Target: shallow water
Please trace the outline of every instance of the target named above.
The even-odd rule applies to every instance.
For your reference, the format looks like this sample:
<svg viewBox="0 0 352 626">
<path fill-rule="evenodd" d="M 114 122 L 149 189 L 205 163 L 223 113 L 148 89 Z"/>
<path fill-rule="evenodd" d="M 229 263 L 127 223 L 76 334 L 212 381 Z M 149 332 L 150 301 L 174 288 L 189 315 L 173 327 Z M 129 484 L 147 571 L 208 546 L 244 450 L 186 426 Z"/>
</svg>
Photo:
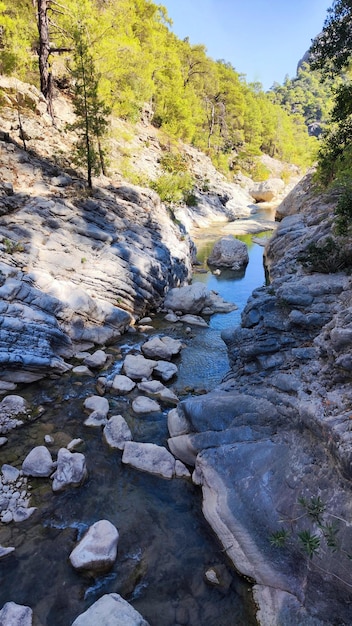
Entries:
<svg viewBox="0 0 352 626">
<path fill-rule="evenodd" d="M 16 551 L 0 562 L 0 608 L 7 600 L 31 606 L 34 613 L 34 626 L 70 626 L 75 618 L 105 593 L 117 592 L 129 601 L 153 626 L 174 626 L 178 624 L 193 626 L 250 626 L 255 623 L 249 585 L 236 575 L 201 512 L 201 492 L 189 481 L 177 479 L 171 481 L 139 472 L 121 464 L 121 452 L 110 450 L 103 440 L 101 430 L 84 426 L 83 402 L 86 397 L 96 394 L 95 378 L 86 377 L 78 380 L 69 374 L 55 380 L 49 380 L 16 390 L 35 406 L 42 406 L 44 411 L 40 419 L 10 433 L 8 444 L 0 450 L 1 463 L 10 463 L 19 468 L 26 454 L 36 445 L 42 445 L 46 434 L 53 435 L 55 443 L 51 448 L 54 459 L 59 448 L 74 438 L 84 438 L 83 452 L 87 461 L 89 478 L 82 487 L 53 495 L 49 478 L 32 480 L 32 505 L 39 507 L 30 519 L 19 524 L 0 525 L 0 545 L 16 547 Z M 249 245 L 250 261 L 244 278 L 225 273 L 215 276 L 208 273 L 196 273 L 194 280 L 201 280 L 240 308 L 231 314 L 212 316 L 208 329 L 194 328 L 190 337 L 180 323 L 171 327 L 160 318 L 155 319 L 155 334 L 162 332 L 184 340 L 184 348 L 178 361 L 179 375 L 171 386 L 182 398 L 192 392 L 212 389 L 228 370 L 226 349 L 220 337 L 222 328 L 239 324 L 241 311 L 252 290 L 264 282 L 262 258 L 263 249 L 256 244 Z M 118 528 L 120 535 L 118 556 L 114 567 L 108 575 L 94 580 L 74 571 L 68 560 L 69 555 L 84 530 L 98 519 L 108 519 Z M 165 444 L 167 437 L 167 411 L 137 418 L 130 409 L 131 399 L 137 392 L 127 397 L 119 397 L 109 393 L 110 415 L 121 413 L 128 422 L 135 440 Z M 126 336 L 110 350 L 116 357 L 115 363 L 103 374 L 111 377 L 121 368 L 121 357 L 131 350 L 137 350 L 150 334 Z M 204 582 L 204 575 L 209 566 L 225 563 L 232 577 L 232 583 L 226 594 Z M 205 259 L 208 252 L 200 246 L 198 242 L 200 260 Z M 211 244 L 205 232 L 206 246 Z"/>
</svg>

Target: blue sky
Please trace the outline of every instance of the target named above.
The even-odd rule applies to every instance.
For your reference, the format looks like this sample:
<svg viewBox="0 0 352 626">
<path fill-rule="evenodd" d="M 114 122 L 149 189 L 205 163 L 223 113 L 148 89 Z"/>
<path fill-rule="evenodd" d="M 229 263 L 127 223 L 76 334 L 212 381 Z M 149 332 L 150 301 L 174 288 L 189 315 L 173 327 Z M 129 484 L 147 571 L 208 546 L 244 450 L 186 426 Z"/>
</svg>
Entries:
<svg viewBox="0 0 352 626">
<path fill-rule="evenodd" d="M 188 36 L 192 44 L 201 43 L 205 45 L 209 56 L 216 60 L 223 59 L 230 62 L 239 73 L 245 74 L 247 82 L 260 81 L 266 91 L 275 81 L 282 84 L 287 73 L 291 79 L 295 75 L 298 62 L 310 46 L 312 40 L 321 30 L 329 8 L 332 4 L 332 0 L 160 0 L 160 4 L 165 6 L 173 22 L 172 30 L 181 39 Z"/>
</svg>

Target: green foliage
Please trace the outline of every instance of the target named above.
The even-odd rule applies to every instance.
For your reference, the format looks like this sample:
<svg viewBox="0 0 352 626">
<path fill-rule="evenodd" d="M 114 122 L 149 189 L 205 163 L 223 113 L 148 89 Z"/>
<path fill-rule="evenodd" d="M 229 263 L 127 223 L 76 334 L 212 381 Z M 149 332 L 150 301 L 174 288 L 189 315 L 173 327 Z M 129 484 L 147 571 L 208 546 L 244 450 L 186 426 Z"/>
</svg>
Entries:
<svg viewBox="0 0 352 626">
<path fill-rule="evenodd" d="M 73 30 L 74 52 L 73 64 L 70 71 L 74 82 L 74 109 L 77 119 L 75 123 L 71 125 L 69 129 L 78 131 L 78 140 L 76 146 L 76 153 L 74 157 L 77 165 L 85 164 L 87 175 L 88 186 L 92 188 L 92 175 L 104 171 L 104 151 L 102 145 L 102 140 L 109 124 L 107 118 L 110 112 L 107 106 L 98 97 L 98 79 L 95 66 L 89 44 L 89 32 L 84 22 L 79 22 Z"/>
<path fill-rule="evenodd" d="M 285 546 L 289 537 L 290 537 L 290 532 L 286 529 L 281 529 L 272 533 L 270 537 L 270 542 L 273 546 L 281 548 Z"/>
<path fill-rule="evenodd" d="M 24 246 L 22 242 L 14 241 L 8 238 L 6 238 L 2 240 L 5 248 L 5 252 L 8 254 L 12 254 L 16 252 L 23 252 L 24 250 Z"/>
<path fill-rule="evenodd" d="M 345 186 L 341 195 L 338 200 L 335 211 L 336 218 L 335 221 L 335 230 L 338 235 L 347 235 L 352 225 L 352 180 L 349 180 Z"/>
<path fill-rule="evenodd" d="M 333 237 L 329 237 L 317 243 L 313 242 L 309 243 L 307 247 L 298 258 L 299 262 L 312 273 L 316 272 L 329 274 L 341 271 L 346 271 L 350 273 L 352 269 L 352 250 L 350 246 L 337 241 Z"/>
<path fill-rule="evenodd" d="M 177 173 L 184 172 L 188 171 L 188 161 L 185 155 L 178 152 L 177 153 L 169 151 L 163 154 L 160 160 L 160 164 L 163 170 L 167 172 L 173 173 Z"/>
<path fill-rule="evenodd" d="M 304 530 L 298 533 L 298 537 L 302 545 L 304 552 L 311 558 L 318 552 L 320 545 L 320 538 L 316 534 L 312 534 L 309 530 Z"/>
<path fill-rule="evenodd" d="M 169 173 L 162 174 L 157 180 L 151 183 L 151 187 L 158 193 L 162 201 L 168 203 L 179 203 L 182 201 L 189 202 L 193 190 L 194 182 L 190 174 L 186 172 L 187 173 L 179 173 L 175 174 Z"/>
</svg>

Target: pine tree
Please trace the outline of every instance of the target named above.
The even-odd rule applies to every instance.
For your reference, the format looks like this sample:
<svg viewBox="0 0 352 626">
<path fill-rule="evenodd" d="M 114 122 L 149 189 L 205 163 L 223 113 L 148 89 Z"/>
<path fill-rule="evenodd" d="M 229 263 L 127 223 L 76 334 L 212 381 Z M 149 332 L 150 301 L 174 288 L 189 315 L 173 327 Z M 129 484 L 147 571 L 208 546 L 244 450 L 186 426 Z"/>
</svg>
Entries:
<svg viewBox="0 0 352 626">
<path fill-rule="evenodd" d="M 98 92 L 99 80 L 97 75 L 93 58 L 89 48 L 87 36 L 83 25 L 78 25 L 73 34 L 74 48 L 73 66 L 70 70 L 74 83 L 74 109 L 77 119 L 75 123 L 71 125 L 69 129 L 78 131 L 78 140 L 76 146 L 75 160 L 78 165 L 85 164 L 88 186 L 92 189 L 92 176 L 101 172 L 105 173 L 104 152 L 102 145 L 102 140 L 107 131 L 109 123 L 108 118 L 110 110 L 99 98 Z"/>
</svg>

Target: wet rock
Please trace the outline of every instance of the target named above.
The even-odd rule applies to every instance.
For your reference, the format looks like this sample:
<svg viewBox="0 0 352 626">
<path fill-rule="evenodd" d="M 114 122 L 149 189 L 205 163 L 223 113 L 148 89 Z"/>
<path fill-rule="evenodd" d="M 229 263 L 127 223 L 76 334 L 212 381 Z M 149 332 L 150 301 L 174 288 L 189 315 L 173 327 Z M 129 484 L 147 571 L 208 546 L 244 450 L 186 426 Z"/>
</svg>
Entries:
<svg viewBox="0 0 352 626">
<path fill-rule="evenodd" d="M 229 268 L 233 270 L 240 270 L 246 267 L 249 261 L 248 250 L 246 244 L 230 235 L 220 239 L 215 244 L 212 251 L 209 256 L 207 262 L 209 266 L 213 266 L 219 268 Z"/>
<path fill-rule="evenodd" d="M 89 368 L 94 369 L 98 369 L 102 368 L 106 364 L 108 357 L 108 355 L 102 350 L 97 350 L 91 355 L 90 355 L 84 359 L 84 365 L 85 365 Z"/>
<path fill-rule="evenodd" d="M 85 458 L 83 454 L 79 453 L 72 453 L 68 450 L 64 448 L 61 448 L 58 453 L 57 464 L 57 468 L 53 476 L 52 490 L 55 492 L 61 491 L 67 488 L 80 486 L 88 476 L 87 471 Z"/>
<path fill-rule="evenodd" d="M 76 438 L 72 440 L 71 440 L 66 447 L 70 451 L 74 450 L 78 447 L 82 445 L 84 443 L 82 439 L 80 438 Z"/>
<path fill-rule="evenodd" d="M 173 477 L 175 473 L 175 459 L 171 453 L 166 448 L 150 443 L 126 442 L 122 457 L 122 462 L 143 471 L 161 476 L 169 479 Z"/>
<path fill-rule="evenodd" d="M 181 322 L 195 326 L 203 327 L 207 327 L 209 326 L 207 322 L 201 317 L 195 315 L 187 314 L 185 315 L 184 315 L 179 318 Z M 191 332 L 191 330 L 188 331 Z"/>
<path fill-rule="evenodd" d="M 125 600 L 119 594 L 113 593 L 111 594 L 106 594 L 97 601 L 86 611 L 75 619 L 72 626 L 97 626 L 97 624 L 109 626 L 149 626 L 148 622 Z"/>
<path fill-rule="evenodd" d="M 167 382 L 176 376 L 178 371 L 178 367 L 174 364 L 167 361 L 160 360 L 154 368 L 153 373 L 164 381 Z"/>
<path fill-rule="evenodd" d="M 84 401 L 84 405 L 85 409 L 94 412 L 94 411 L 98 411 L 103 414 L 107 415 L 109 410 L 109 403 L 107 399 L 100 396 L 91 396 Z"/>
<path fill-rule="evenodd" d="M 132 441 L 132 435 L 127 423 L 124 418 L 120 415 L 115 415 L 110 418 L 105 427 L 103 431 L 103 435 L 106 442 L 110 447 L 118 449 L 123 450 L 126 441 Z"/>
<path fill-rule="evenodd" d="M 119 534 L 115 526 L 107 520 L 99 520 L 91 526 L 78 544 L 70 554 L 69 559 L 73 567 L 78 570 L 88 570 L 95 573 L 103 573 L 109 571 L 113 565 L 116 559 Z"/>
<path fill-rule="evenodd" d="M 11 554 L 15 551 L 15 548 L 13 547 L 8 547 L 6 548 L 0 545 L 0 559 L 1 559 Z"/>
<path fill-rule="evenodd" d="M 154 380 L 152 381 L 147 381 L 138 383 L 138 389 L 143 392 L 147 393 L 149 396 L 154 397 L 158 399 L 165 404 L 172 405 L 178 405 L 179 400 L 175 393 L 170 389 L 166 387 L 159 381 Z"/>
<path fill-rule="evenodd" d="M 152 359 L 159 360 L 157 359 L 167 360 L 171 360 L 175 356 L 179 354 L 182 348 L 182 344 L 181 341 L 166 336 L 164 337 L 154 337 L 150 340 L 142 345 L 142 351 L 145 356 Z"/>
<path fill-rule="evenodd" d="M 6 464 L 4 464 L 1 469 L 2 475 L 2 482 L 3 484 L 16 483 L 20 476 L 20 471 L 16 468 L 10 465 Z"/>
<path fill-rule="evenodd" d="M 114 377 L 111 388 L 112 389 L 122 395 L 126 394 L 133 390 L 136 385 L 136 384 L 132 379 L 127 376 L 119 374 Z"/>
<path fill-rule="evenodd" d="M 31 608 L 27 606 L 17 604 L 13 602 L 7 602 L 0 611 L 0 624 L 3 624 L 5 626 L 32 626 L 32 617 L 33 613 Z"/>
<path fill-rule="evenodd" d="M 157 365 L 157 361 L 149 359 L 147 359 L 141 355 L 127 355 L 123 365 L 123 369 L 127 377 L 131 378 L 132 380 L 136 380 L 149 379 L 152 375 L 154 369 Z"/>
<path fill-rule="evenodd" d="M 0 433 L 5 434 L 11 430 L 23 424 L 23 420 L 19 418 L 27 416 L 27 403 L 21 396 L 13 395 L 7 395 L 0 403 Z"/>
<path fill-rule="evenodd" d="M 98 410 L 92 412 L 89 416 L 84 422 L 85 425 L 89 427 L 101 427 L 106 425 L 108 420 L 107 415 L 107 414 L 102 412 Z"/>
<path fill-rule="evenodd" d="M 0 447 L 4 446 L 8 441 L 9 440 L 5 437 L 0 437 Z"/>
<path fill-rule="evenodd" d="M 160 412 L 161 408 L 159 404 L 154 400 L 150 398 L 143 396 L 139 396 L 133 400 L 132 404 L 132 408 L 135 413 L 140 414 L 146 414 L 156 412 Z"/>
<path fill-rule="evenodd" d="M 37 446 L 28 454 L 24 460 L 22 465 L 22 469 L 23 473 L 27 476 L 38 477 L 49 477 L 52 473 L 55 467 L 53 460 L 49 451 L 45 446 Z"/>
</svg>

